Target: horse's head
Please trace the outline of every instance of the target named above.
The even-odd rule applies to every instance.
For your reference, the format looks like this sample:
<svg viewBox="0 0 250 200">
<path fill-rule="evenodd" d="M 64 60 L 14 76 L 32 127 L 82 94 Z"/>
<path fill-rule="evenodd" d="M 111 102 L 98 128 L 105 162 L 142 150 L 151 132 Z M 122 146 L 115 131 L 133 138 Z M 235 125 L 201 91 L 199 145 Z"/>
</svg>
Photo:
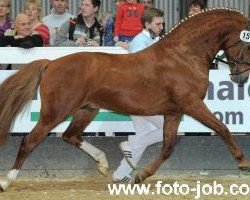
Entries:
<svg viewBox="0 0 250 200">
<path fill-rule="evenodd" d="M 240 85 L 238 86 L 243 86 L 244 83 L 248 81 L 250 68 L 250 22 L 248 19 L 247 24 L 243 30 L 241 30 L 240 35 L 238 31 L 235 38 L 235 36 L 234 35 L 234 39 L 228 40 L 231 42 L 227 42 L 231 44 L 226 44 L 224 50 L 228 61 L 227 63 L 229 66 L 231 72 L 230 77 L 232 81 L 237 83 Z"/>
</svg>

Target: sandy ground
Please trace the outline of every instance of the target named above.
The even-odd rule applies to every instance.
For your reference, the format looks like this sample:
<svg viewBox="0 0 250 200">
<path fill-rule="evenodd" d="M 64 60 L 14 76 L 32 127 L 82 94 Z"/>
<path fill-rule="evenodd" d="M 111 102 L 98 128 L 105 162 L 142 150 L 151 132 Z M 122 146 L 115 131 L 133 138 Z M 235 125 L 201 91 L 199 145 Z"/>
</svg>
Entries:
<svg viewBox="0 0 250 200">
<path fill-rule="evenodd" d="M 146 200 L 152 199 L 163 200 L 170 200 L 181 199 L 188 200 L 195 199 L 196 192 L 191 192 L 187 195 L 173 195 L 156 194 L 156 189 L 154 186 L 159 180 L 162 181 L 162 185 L 173 185 L 176 181 L 180 184 L 186 184 L 191 188 L 196 188 L 197 181 L 200 181 L 201 185 L 209 184 L 212 185 L 215 180 L 218 184 L 222 184 L 226 191 L 228 191 L 231 184 L 236 184 L 239 186 L 243 186 L 242 191 L 243 193 L 247 192 L 245 186 L 248 185 L 250 189 L 250 175 L 246 175 L 212 176 L 172 176 L 168 177 L 164 176 L 155 176 L 147 180 L 144 184 L 147 186 L 151 184 L 149 195 L 139 195 L 138 193 L 134 195 L 125 195 L 124 193 L 119 195 L 111 195 L 108 189 L 108 184 L 112 184 L 110 177 L 94 176 L 79 176 L 72 178 L 42 178 L 36 177 L 32 178 L 21 177 L 6 191 L 0 194 L 0 200 L 48 200 L 46 199 L 55 200 L 75 200 L 73 199 L 82 200 L 123 200 L 127 199 Z M 209 200 L 219 199 L 222 200 L 230 199 L 249 200 L 250 198 L 250 191 L 247 196 L 241 195 L 234 196 L 230 194 L 220 196 L 212 195 L 213 194 L 206 196 L 204 195 L 196 199 Z M 208 188 L 206 188 L 207 192 Z"/>
</svg>

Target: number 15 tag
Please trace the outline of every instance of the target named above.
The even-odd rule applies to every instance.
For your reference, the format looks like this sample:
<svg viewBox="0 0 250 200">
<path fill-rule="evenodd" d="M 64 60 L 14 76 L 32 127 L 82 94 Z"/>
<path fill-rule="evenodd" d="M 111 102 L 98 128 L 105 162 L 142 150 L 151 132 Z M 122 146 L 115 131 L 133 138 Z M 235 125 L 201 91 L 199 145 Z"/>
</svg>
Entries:
<svg viewBox="0 0 250 200">
<path fill-rule="evenodd" d="M 241 30 L 240 36 L 240 40 L 244 42 L 250 42 L 250 31 L 244 30 L 242 32 Z"/>
</svg>

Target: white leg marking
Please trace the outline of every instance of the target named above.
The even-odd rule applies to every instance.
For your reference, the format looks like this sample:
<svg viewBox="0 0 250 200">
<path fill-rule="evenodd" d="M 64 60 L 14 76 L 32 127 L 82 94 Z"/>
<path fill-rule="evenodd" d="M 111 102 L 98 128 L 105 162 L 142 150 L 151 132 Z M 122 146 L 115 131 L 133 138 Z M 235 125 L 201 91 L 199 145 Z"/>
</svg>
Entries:
<svg viewBox="0 0 250 200">
<path fill-rule="evenodd" d="M 108 165 L 108 161 L 107 161 L 105 153 L 97 148 L 91 144 L 85 141 L 83 141 L 80 146 L 80 148 L 91 156 L 98 162 L 99 162 L 98 166 L 98 170 L 104 175 L 107 175 L 108 173 L 109 166 Z"/>
<path fill-rule="evenodd" d="M 10 186 L 13 181 L 15 181 L 20 170 L 12 169 L 14 170 L 12 170 L 8 172 L 6 180 L 0 181 L 0 187 L 4 190 L 5 190 Z"/>
<path fill-rule="evenodd" d="M 18 174 L 20 170 L 12 169 L 14 170 L 9 171 L 9 174 L 8 172 L 7 177 L 8 179 L 13 181 L 16 180 Z"/>
<path fill-rule="evenodd" d="M 97 161 L 98 161 L 97 159 L 99 155 L 99 154 L 103 153 L 103 152 L 91 144 L 85 141 L 83 141 L 80 146 L 81 149 L 90 155 Z"/>
</svg>

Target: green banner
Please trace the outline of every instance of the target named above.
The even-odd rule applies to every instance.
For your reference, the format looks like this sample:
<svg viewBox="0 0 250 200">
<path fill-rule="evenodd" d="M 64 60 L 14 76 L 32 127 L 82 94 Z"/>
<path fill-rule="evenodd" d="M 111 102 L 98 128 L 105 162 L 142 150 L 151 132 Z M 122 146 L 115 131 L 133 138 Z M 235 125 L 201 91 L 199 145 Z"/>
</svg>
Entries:
<svg viewBox="0 0 250 200">
<path fill-rule="evenodd" d="M 129 115 L 125 115 L 113 112 L 99 112 L 95 117 L 93 121 L 131 121 L 131 117 Z M 37 122 L 40 118 L 40 112 L 31 112 L 31 121 L 33 122 Z M 70 121 L 72 120 L 72 116 L 70 116 L 64 121 Z"/>
</svg>

